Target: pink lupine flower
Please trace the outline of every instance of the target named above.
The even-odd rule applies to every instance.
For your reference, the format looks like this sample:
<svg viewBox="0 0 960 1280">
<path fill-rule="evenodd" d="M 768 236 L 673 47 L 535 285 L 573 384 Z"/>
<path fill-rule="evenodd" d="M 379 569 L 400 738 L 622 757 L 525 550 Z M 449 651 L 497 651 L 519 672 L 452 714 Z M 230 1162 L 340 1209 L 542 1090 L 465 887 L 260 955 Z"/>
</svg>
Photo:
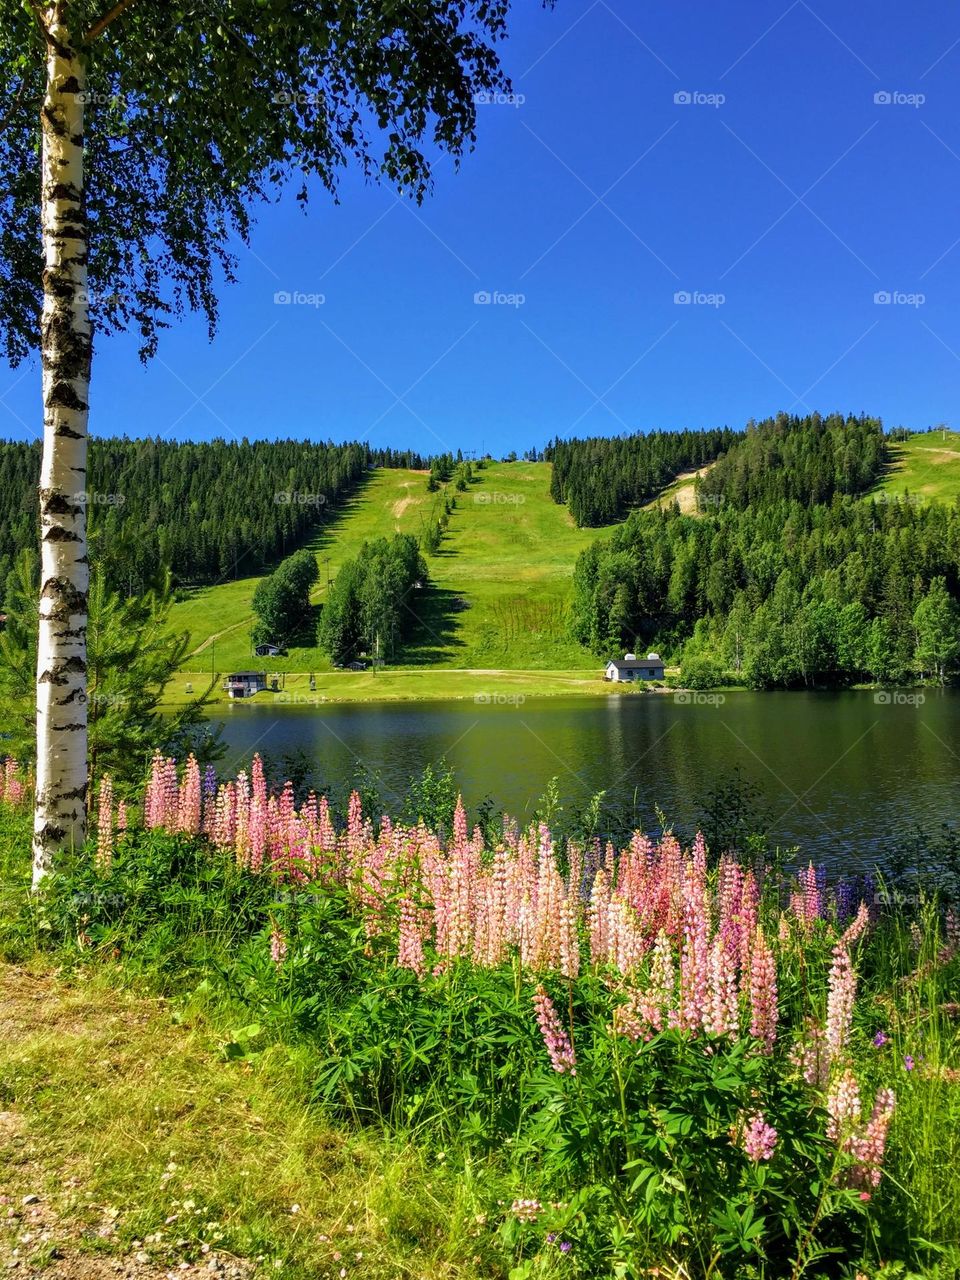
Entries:
<svg viewBox="0 0 960 1280">
<path fill-rule="evenodd" d="M 112 861 L 113 845 L 113 819 L 112 804 L 113 792 L 111 778 L 106 774 L 101 781 L 98 800 L 98 806 L 96 866 L 103 873 L 109 870 Z"/>
<path fill-rule="evenodd" d="M 800 1069 L 806 1083 L 817 1088 L 825 1088 L 829 1074 L 830 1060 L 823 1029 L 815 1024 L 808 1026 L 806 1037 L 791 1051 L 790 1060 Z"/>
<path fill-rule="evenodd" d="M 706 1004 L 703 1014 L 703 1028 L 712 1036 L 735 1038 L 738 1032 L 738 999 L 734 961 L 722 938 L 717 936 L 709 952 L 709 986 Z"/>
<path fill-rule="evenodd" d="M 511 1206 L 511 1212 L 522 1222 L 534 1222 L 542 1211 L 542 1204 L 536 1199 L 515 1199 Z"/>
<path fill-rule="evenodd" d="M 146 790 L 144 804 L 144 820 L 147 828 L 152 829 L 163 825 L 164 818 L 163 805 L 163 757 L 159 751 L 155 751 L 151 763 L 151 771 Z"/>
<path fill-rule="evenodd" d="M 560 907 L 559 937 L 560 957 L 560 972 L 566 978 L 572 980 L 578 976 L 580 963 L 579 939 L 577 930 L 576 911 L 569 894 L 564 894 Z"/>
<path fill-rule="evenodd" d="M 278 926 L 275 923 L 271 932 L 270 942 L 271 958 L 273 962 L 277 967 L 281 966 L 287 955 L 287 944 L 285 936 Z"/>
<path fill-rule="evenodd" d="M 534 995 L 534 1005 L 538 1023 L 553 1069 L 558 1073 L 576 1075 L 576 1061 L 575 1052 L 569 1036 L 558 1016 L 554 1006 L 542 985 L 538 985 Z"/>
<path fill-rule="evenodd" d="M 739 863 L 725 854 L 720 861 L 716 894 L 717 912 L 717 931 L 725 947 L 735 956 L 739 954 L 741 933 L 740 909 L 743 886 L 743 873 Z"/>
<path fill-rule="evenodd" d="M 839 1142 L 848 1137 L 860 1120 L 861 1114 L 861 1100 L 858 1082 L 852 1072 L 848 1068 L 834 1082 L 828 1091 L 826 1099 L 826 1107 L 828 1114 L 827 1135 L 831 1140 Z"/>
<path fill-rule="evenodd" d="M 666 933 L 662 930 L 658 933 L 651 955 L 649 980 L 646 991 L 639 994 L 636 1006 L 638 1012 L 652 1032 L 658 1032 L 664 1029 L 675 994 L 676 978 L 672 945 Z"/>
<path fill-rule="evenodd" d="M 21 770 L 18 761 L 11 756 L 7 756 L 3 762 L 3 768 L 0 772 L 0 800 L 11 806 L 22 804 L 29 786 L 20 778 Z"/>
<path fill-rule="evenodd" d="M 121 799 L 118 805 L 116 825 L 120 837 L 128 830 L 129 822 L 127 807 L 125 801 Z"/>
<path fill-rule="evenodd" d="M 700 1027 L 705 1009 L 709 979 L 709 952 L 708 945 L 709 923 L 705 888 L 695 866 L 688 865 L 683 883 L 683 939 L 680 970 L 680 1001 L 676 1016 L 676 1025 L 694 1031 Z"/>
<path fill-rule="evenodd" d="M 856 916 L 840 937 L 836 945 L 847 950 L 863 935 L 869 923 L 869 911 L 865 902 L 861 901 Z"/>
<path fill-rule="evenodd" d="M 594 963 L 601 964 L 606 961 L 608 952 L 608 908 L 610 897 L 608 880 L 604 871 L 598 870 L 595 876 L 590 896 L 589 913 L 590 955 Z"/>
<path fill-rule="evenodd" d="M 768 1055 L 772 1053 L 777 1034 L 778 1012 L 778 993 L 774 955 L 766 940 L 761 927 L 757 924 L 752 949 L 749 974 L 750 1034 L 761 1043 L 764 1053 Z"/>
<path fill-rule="evenodd" d="M 862 1134 L 856 1136 L 851 1145 L 857 1163 L 853 1172 L 853 1185 L 877 1187 L 880 1182 L 888 1132 L 895 1108 L 895 1093 L 889 1089 L 881 1089 L 877 1092 L 870 1120 Z"/>
<path fill-rule="evenodd" d="M 426 966 L 418 917 L 416 907 L 409 896 L 405 896 L 400 903 L 400 921 L 397 962 L 400 967 L 408 968 L 422 978 L 426 971 Z"/>
<path fill-rule="evenodd" d="M 750 1116 L 743 1130 L 740 1145 L 750 1159 L 756 1162 L 770 1160 L 774 1153 L 778 1137 L 776 1129 L 767 1123 L 762 1112 L 756 1112 Z"/>
<path fill-rule="evenodd" d="M 177 803 L 177 829 L 187 834 L 198 834 L 201 828 L 201 813 L 202 791 L 201 780 L 198 763 L 192 752 L 188 758 L 182 784 L 179 791 Z"/>
<path fill-rule="evenodd" d="M 813 924 L 822 915 L 822 896 L 818 885 L 816 870 L 811 861 L 806 868 L 802 868 L 798 874 L 798 891 L 791 896 L 791 909 L 805 930 L 809 932 Z"/>
<path fill-rule="evenodd" d="M 831 1061 L 841 1056 L 848 1042 L 852 1021 L 857 981 L 848 950 L 838 945 L 834 950 L 828 985 L 827 1013 L 825 1028 L 827 1049 Z"/>
</svg>

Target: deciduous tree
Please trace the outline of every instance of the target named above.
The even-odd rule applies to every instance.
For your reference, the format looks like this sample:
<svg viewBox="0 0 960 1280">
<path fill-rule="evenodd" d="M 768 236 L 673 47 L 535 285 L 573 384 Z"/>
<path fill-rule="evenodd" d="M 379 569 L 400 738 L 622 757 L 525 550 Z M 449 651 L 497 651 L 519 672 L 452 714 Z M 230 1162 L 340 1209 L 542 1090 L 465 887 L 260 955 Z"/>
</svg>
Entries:
<svg viewBox="0 0 960 1280">
<path fill-rule="evenodd" d="M 94 335 L 120 328 L 138 332 L 144 358 L 155 351 L 160 329 L 187 306 L 202 311 L 212 331 L 217 317 L 216 283 L 236 273 L 229 240 L 249 236 L 251 205 L 296 179 L 299 199 L 306 200 L 311 181 L 334 192 L 341 168 L 350 161 L 419 199 L 430 186 L 432 154 L 443 150 L 458 159 L 474 140 L 476 95 L 507 89 L 494 46 L 505 31 L 507 0 L 206 0 L 0 0 L 0 338 L 14 363 L 39 347 L 43 366 L 44 446 L 40 480 L 41 574 L 37 684 L 37 783 L 34 840 L 34 882 L 49 872 L 58 850 L 84 839 L 87 778 L 86 628 L 89 576 L 85 513 L 87 425 Z"/>
</svg>

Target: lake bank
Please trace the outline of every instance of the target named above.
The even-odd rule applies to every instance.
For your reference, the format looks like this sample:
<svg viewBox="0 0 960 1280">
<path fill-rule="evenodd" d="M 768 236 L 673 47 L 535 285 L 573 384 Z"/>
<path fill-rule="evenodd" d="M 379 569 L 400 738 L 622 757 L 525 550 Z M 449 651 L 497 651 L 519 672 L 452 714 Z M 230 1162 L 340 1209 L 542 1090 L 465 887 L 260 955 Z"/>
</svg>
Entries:
<svg viewBox="0 0 960 1280">
<path fill-rule="evenodd" d="M 808 693 L 647 694 L 608 686 L 592 695 L 535 697 L 490 679 L 485 702 L 471 697 L 314 703 L 253 699 L 212 709 L 228 749 L 222 771 L 230 772 L 259 751 L 281 771 L 296 759 L 300 775 L 337 797 L 359 781 L 373 779 L 389 809 L 427 765 L 446 759 L 472 813 L 489 796 L 522 821 L 532 816 L 551 778 L 557 777 L 559 800 L 569 815 L 582 810 L 599 791 L 604 793 L 600 814 L 603 830 L 628 823 L 650 831 L 659 827 L 658 809 L 684 833 L 706 822 L 710 795 L 716 787 L 738 776 L 771 846 L 799 847 L 802 856 L 848 867 L 882 860 L 921 830 L 932 831 L 956 820 L 956 761 L 960 756 L 960 692 L 949 690 L 894 694 L 879 690 Z"/>
<path fill-rule="evenodd" d="M 598 673 L 572 669 L 538 671 L 491 668 L 430 668 L 391 668 L 361 672 L 339 671 L 314 673 L 315 688 L 311 689 L 309 672 L 276 672 L 280 687 L 276 692 L 268 690 L 256 695 L 258 706 L 269 702 L 278 706 L 319 706 L 325 703 L 383 703 L 403 701 L 452 701 L 475 700 L 478 704 L 563 696 L 602 696 L 606 694 L 641 696 L 654 691 L 607 682 Z M 172 711 L 187 704 L 210 684 L 210 672 L 179 672 L 168 688 L 163 707 Z M 210 705 L 220 708 L 231 701 L 220 687 L 223 676 L 219 673 Z M 274 673 L 268 661 L 251 659 L 244 669 L 265 670 L 270 681 Z M 673 688 L 659 691 L 673 694 Z"/>
</svg>

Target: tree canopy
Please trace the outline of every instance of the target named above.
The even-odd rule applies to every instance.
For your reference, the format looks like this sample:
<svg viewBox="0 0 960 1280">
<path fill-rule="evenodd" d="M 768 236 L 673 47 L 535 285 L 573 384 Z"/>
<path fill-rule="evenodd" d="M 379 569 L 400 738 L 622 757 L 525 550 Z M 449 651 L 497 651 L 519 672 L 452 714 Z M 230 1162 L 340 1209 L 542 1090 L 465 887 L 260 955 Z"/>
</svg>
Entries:
<svg viewBox="0 0 960 1280">
<path fill-rule="evenodd" d="M 350 163 L 420 200 L 430 187 L 435 155 L 444 151 L 458 160 L 475 140 L 476 96 L 508 87 L 494 46 L 505 34 L 508 0 L 421 0 L 397 5 L 356 0 L 223 0 L 202 4 L 169 0 L 60 0 L 52 6 L 37 0 L 0 0 L 0 341 L 13 364 L 38 347 L 43 287 L 38 217 L 40 108 L 45 92 L 47 39 L 37 18 L 49 8 L 68 24 L 85 62 L 84 117 L 84 205 L 89 234 L 88 287 L 94 334 L 132 328 L 139 336 L 142 356 L 155 352 L 159 330 L 186 308 L 202 311 L 212 331 L 216 323 L 218 281 L 234 279 L 236 263 L 230 240 L 249 237 L 252 205 L 294 182 L 298 200 L 307 201 L 312 181 L 335 195 L 341 170 Z"/>
</svg>

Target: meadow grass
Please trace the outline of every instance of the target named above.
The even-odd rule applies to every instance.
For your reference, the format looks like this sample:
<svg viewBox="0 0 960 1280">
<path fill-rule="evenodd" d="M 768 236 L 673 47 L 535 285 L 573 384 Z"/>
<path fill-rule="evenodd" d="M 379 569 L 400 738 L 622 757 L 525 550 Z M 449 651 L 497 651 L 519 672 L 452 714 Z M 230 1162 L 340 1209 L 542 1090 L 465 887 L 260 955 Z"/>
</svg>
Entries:
<svg viewBox="0 0 960 1280">
<path fill-rule="evenodd" d="M 960 493 L 960 433 L 941 430 L 911 435 L 907 440 L 890 443 L 892 458 L 890 466 L 874 494 L 880 493 L 901 496 L 908 493 L 916 498 L 930 501 L 953 502 Z"/>
<path fill-rule="evenodd" d="M 446 492 L 457 499 L 438 554 L 427 557 L 430 586 L 418 598 L 416 607 L 420 622 L 405 650 L 400 668 L 496 668 L 542 671 L 588 671 L 599 668 L 596 660 L 567 636 L 565 610 L 576 556 L 603 531 L 576 528 L 568 511 L 551 500 L 549 463 L 488 463 L 465 493 Z M 320 566 L 320 581 L 312 599 L 321 605 L 341 563 L 355 555 L 363 541 L 400 532 L 419 536 L 428 522 L 438 516 L 440 495 L 427 493 L 425 472 L 379 469 L 369 474 L 359 492 L 310 541 Z M 193 591 L 172 609 L 172 626 L 190 632 L 194 652 L 184 667 L 185 678 L 196 685 L 205 673 L 255 666 L 249 640 L 252 596 L 259 578 L 251 577 Z M 292 648 L 286 658 L 268 660 L 271 672 L 331 672 L 330 662 L 319 648 Z"/>
<path fill-rule="evenodd" d="M 57 1210 L 52 1242 L 35 1234 L 19 1246 L 17 1266 L 36 1276 L 65 1257 L 79 1277 L 87 1254 L 114 1259 L 146 1251 L 159 1276 L 187 1262 L 205 1262 L 205 1246 L 223 1262 L 249 1259 L 258 1273 L 295 1279 L 360 1276 L 378 1280 L 467 1280 L 499 1274 L 497 1240 L 478 1220 L 498 1189 L 496 1170 L 482 1161 L 447 1166 L 400 1134 L 344 1127 L 310 1102 L 317 1061 L 313 1053 L 275 1042 L 237 1059 L 229 1053 L 250 1014 L 187 966 L 188 955 L 215 975 L 240 939 L 231 914 L 206 912 L 202 922 L 184 905 L 138 957 L 109 948 L 83 954 L 51 953 L 42 917 L 27 907 L 29 833 L 26 821 L 0 807 L 0 1113 L 0 1196 L 18 1207 L 28 1195 Z M 165 938 L 202 932 L 203 942 L 179 952 L 175 969 L 157 961 Z M 8 1241 L 0 1237 L 0 1261 L 15 1265 Z"/>
<path fill-rule="evenodd" d="M 724 1211 L 721 1188 L 731 1175 L 727 1125 L 752 1097 L 802 1163 L 822 1159 L 824 1118 L 790 1068 L 789 1044 L 811 1015 L 822 1018 L 836 928 L 827 915 L 806 931 L 771 879 L 761 912 L 770 936 L 787 925 L 778 965 L 782 1046 L 774 1059 L 665 1035 L 641 1052 L 608 1033 L 618 987 L 615 973 L 587 970 L 563 997 L 578 1044 L 577 1080 L 552 1073 L 530 1004 L 533 978 L 515 960 L 489 967 L 465 961 L 418 975 L 398 965 L 393 909 L 373 907 L 373 932 L 349 889 L 320 883 L 293 895 L 271 875 L 251 875 L 228 853 L 186 836 L 132 832 L 99 870 L 89 850 L 69 862 L 50 895 L 28 904 L 26 818 L 0 808 L 4 897 L 0 949 L 22 967 L 0 983 L 8 1041 L 0 1051 L 0 1101 L 27 1117 L 36 1152 L 25 1172 L 52 1195 L 67 1171 L 75 1182 L 74 1218 L 116 1207 L 116 1237 L 87 1236 L 85 1248 L 120 1250 L 150 1236 L 162 1256 L 193 1257 L 204 1243 L 290 1275 L 361 1276 L 642 1277 L 655 1264 L 661 1277 L 757 1280 L 763 1276 L 951 1277 L 960 1269 L 960 1057 L 955 959 L 943 959 L 943 916 L 931 899 L 880 912 L 857 954 L 858 987 L 848 1051 L 868 1109 L 876 1089 L 892 1087 L 898 1097 L 883 1174 L 864 1227 L 857 1228 L 856 1194 L 834 1189 L 821 1225 L 811 1216 L 818 1192 L 781 1159 L 760 1182 L 733 1182 L 734 1210 Z M 753 1266 L 743 1209 L 772 1196 L 793 1224 L 783 1244 L 791 1253 Z M 636 1168 L 661 1184 L 648 1214 L 621 1167 L 632 1141 Z M 545 1205 L 529 1223 L 508 1207 L 518 1195 Z M 59 985 L 39 971 L 53 959 L 63 966 Z M 569 1259 L 556 1249 L 565 1235 L 576 1241 Z M 566 984 L 547 976 L 555 999 Z M 279 929 L 284 958 L 272 955 Z"/>
</svg>

